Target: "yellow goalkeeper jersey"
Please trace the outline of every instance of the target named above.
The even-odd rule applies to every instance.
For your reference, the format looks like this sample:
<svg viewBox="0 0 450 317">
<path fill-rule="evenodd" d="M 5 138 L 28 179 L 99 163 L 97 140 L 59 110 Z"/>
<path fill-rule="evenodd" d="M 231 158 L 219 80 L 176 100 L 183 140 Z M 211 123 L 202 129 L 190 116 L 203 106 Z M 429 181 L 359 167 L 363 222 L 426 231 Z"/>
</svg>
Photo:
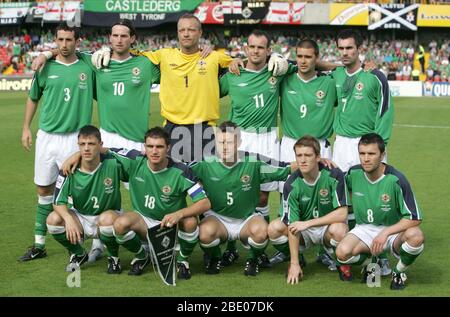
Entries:
<svg viewBox="0 0 450 317">
<path fill-rule="evenodd" d="M 228 66 L 233 59 L 225 54 L 214 51 L 204 59 L 201 59 L 201 53 L 189 54 L 185 54 L 176 48 L 166 48 L 151 52 L 142 52 L 153 64 L 160 65 L 161 78 L 160 81 L 160 92 L 161 114 L 165 119 L 177 124 L 192 124 L 206 121 L 213 125 L 219 117 L 219 68 L 224 68 Z"/>
</svg>

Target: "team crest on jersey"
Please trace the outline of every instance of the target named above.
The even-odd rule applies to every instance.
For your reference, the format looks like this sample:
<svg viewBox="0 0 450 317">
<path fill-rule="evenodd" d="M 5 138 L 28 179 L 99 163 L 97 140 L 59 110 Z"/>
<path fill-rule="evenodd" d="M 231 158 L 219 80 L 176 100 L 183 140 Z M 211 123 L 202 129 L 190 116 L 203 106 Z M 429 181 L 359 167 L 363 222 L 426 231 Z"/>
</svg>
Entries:
<svg viewBox="0 0 450 317">
<path fill-rule="evenodd" d="M 104 185 L 107 186 L 111 186 L 113 182 L 114 181 L 110 178 L 105 178 L 104 181 Z"/>
<path fill-rule="evenodd" d="M 245 184 L 247 184 L 251 181 L 251 177 L 248 175 L 243 175 L 241 178 L 241 182 Z"/>
<path fill-rule="evenodd" d="M 170 238 L 167 236 L 165 236 L 161 242 L 161 244 L 164 248 L 165 250 L 170 244 Z"/>
<path fill-rule="evenodd" d="M 85 73 L 81 73 L 79 74 L 79 78 L 81 81 L 85 81 L 87 79 L 87 75 Z"/>
<path fill-rule="evenodd" d="M 320 90 L 316 92 L 316 97 L 319 99 L 323 99 L 325 96 L 325 92 L 321 90 Z"/>
<path fill-rule="evenodd" d="M 162 192 L 167 195 L 168 194 L 172 191 L 170 190 L 172 190 L 170 186 L 166 185 L 162 187 Z"/>
<path fill-rule="evenodd" d="M 364 84 L 360 82 L 358 82 L 355 86 L 358 91 L 361 92 L 363 90 L 364 86 Z"/>
<path fill-rule="evenodd" d="M 270 85 L 275 86 L 277 82 L 278 81 L 276 77 L 272 76 L 268 79 L 269 84 L 272 84 Z"/>
<path fill-rule="evenodd" d="M 384 193 L 381 197 L 382 201 L 385 203 L 389 202 L 390 200 L 390 196 L 388 194 Z"/>
<path fill-rule="evenodd" d="M 135 76 L 139 76 L 141 72 L 141 71 L 138 67 L 134 67 L 132 70 L 133 75 Z"/>
<path fill-rule="evenodd" d="M 323 197 L 327 197 L 329 193 L 327 189 L 320 189 L 319 194 Z"/>
</svg>

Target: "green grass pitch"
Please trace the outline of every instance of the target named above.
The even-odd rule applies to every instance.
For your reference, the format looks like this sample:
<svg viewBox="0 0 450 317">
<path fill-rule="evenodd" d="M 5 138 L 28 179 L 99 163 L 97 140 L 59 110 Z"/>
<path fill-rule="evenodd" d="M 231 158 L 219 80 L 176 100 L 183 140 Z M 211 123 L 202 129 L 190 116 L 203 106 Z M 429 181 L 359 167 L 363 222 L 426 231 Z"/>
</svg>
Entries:
<svg viewBox="0 0 450 317">
<path fill-rule="evenodd" d="M 0 97 L 0 111 L 1 115 L 0 138 L 3 152 L 0 158 L 1 177 L 0 208 L 0 221 L 2 228 L 0 243 L 1 252 L 0 265 L 0 296 L 217 296 L 433 296 L 450 296 L 450 257 L 448 241 L 450 197 L 448 187 L 449 180 L 450 134 L 450 98 L 395 98 L 394 102 L 396 109 L 394 130 L 388 149 L 389 163 L 395 166 L 408 177 L 424 215 L 422 228 L 426 235 L 425 250 L 408 272 L 408 286 L 402 293 L 389 290 L 390 278 L 383 278 L 381 288 L 370 288 L 359 282 L 360 268 L 354 267 L 355 279 L 352 283 L 339 281 L 337 274 L 316 263 L 313 250 L 306 253 L 308 264 L 304 271 L 304 280 L 297 285 L 287 285 L 285 279 L 287 262 L 269 270 L 262 270 L 255 279 L 244 276 L 245 251 L 241 249 L 241 257 L 233 267 L 223 269 L 218 276 L 209 276 L 203 273 L 202 252 L 197 246 L 191 260 L 192 279 L 188 281 L 178 281 L 176 287 L 164 286 L 151 267 L 141 277 L 129 277 L 127 273 L 132 255 L 121 248 L 121 258 L 124 271 L 120 276 L 106 275 L 106 258 L 81 269 L 81 288 L 70 288 L 65 284 L 68 274 L 64 270 L 68 260 L 68 254 L 51 236 L 47 236 L 47 258 L 20 264 L 17 260 L 33 242 L 33 227 L 35 215 L 36 195 L 33 180 L 34 153 L 23 150 L 20 141 L 26 93 L 1 92 Z M 158 96 L 152 95 L 151 125 L 161 125 Z M 278 195 L 271 194 L 271 214 L 275 217 L 278 206 Z M 230 102 L 225 98 L 222 102 L 222 118 L 226 118 Z M 130 208 L 130 204 L 127 193 L 123 192 L 125 210 Z M 270 257 L 275 251 L 270 244 L 267 251 Z M 36 132 L 37 116 L 33 124 L 33 132 Z M 397 262 L 391 257 L 391 266 Z"/>
</svg>

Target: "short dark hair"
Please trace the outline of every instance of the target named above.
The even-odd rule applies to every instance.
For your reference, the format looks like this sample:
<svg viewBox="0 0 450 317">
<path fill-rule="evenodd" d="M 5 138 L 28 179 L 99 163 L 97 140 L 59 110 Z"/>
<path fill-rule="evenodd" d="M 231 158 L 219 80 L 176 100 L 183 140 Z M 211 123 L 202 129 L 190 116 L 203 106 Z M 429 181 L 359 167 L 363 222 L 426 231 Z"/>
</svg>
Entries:
<svg viewBox="0 0 450 317">
<path fill-rule="evenodd" d="M 311 147 L 316 155 L 320 155 L 320 144 L 318 140 L 314 137 L 310 135 L 306 135 L 301 138 L 297 140 L 293 147 L 295 153 L 295 148 L 298 147 Z"/>
<path fill-rule="evenodd" d="M 234 123 L 230 121 L 224 121 L 218 126 L 218 130 L 223 133 L 234 133 L 240 140 L 241 136 L 240 127 Z"/>
<path fill-rule="evenodd" d="M 129 33 L 130 37 L 136 35 L 136 31 L 134 26 L 133 25 L 132 21 L 128 19 L 122 19 L 112 25 L 111 27 L 111 31 L 112 33 L 112 28 L 117 25 L 122 25 L 128 28 L 129 29 Z"/>
<path fill-rule="evenodd" d="M 257 37 L 261 37 L 262 36 L 266 38 L 267 40 L 267 48 L 270 47 L 271 43 L 271 39 L 270 35 L 266 32 L 262 30 L 256 29 L 249 34 L 249 38 L 252 34 L 253 35 Z"/>
<path fill-rule="evenodd" d="M 338 43 L 338 40 L 341 39 L 346 39 L 353 38 L 355 42 L 357 48 L 358 48 L 362 45 L 363 41 L 361 34 L 357 31 L 353 29 L 346 29 L 339 32 L 336 38 L 336 43 Z"/>
<path fill-rule="evenodd" d="M 144 138 L 144 143 L 146 142 L 147 138 L 160 138 L 164 139 L 165 142 L 168 147 L 170 144 L 170 140 L 169 135 L 163 128 L 159 127 L 153 127 L 146 132 Z"/>
<path fill-rule="evenodd" d="M 358 143 L 358 147 L 361 145 L 377 144 L 381 154 L 385 152 L 385 143 L 383 139 L 379 134 L 375 133 L 370 133 L 363 135 Z"/>
<path fill-rule="evenodd" d="M 202 24 L 198 17 L 193 14 L 189 13 L 186 13 L 182 15 L 178 20 L 179 22 L 182 19 L 192 19 L 196 20 L 199 26 L 199 29 L 202 30 Z"/>
<path fill-rule="evenodd" d="M 55 36 L 57 36 L 58 31 L 62 30 L 63 31 L 75 32 L 74 33 L 75 40 L 78 40 L 80 37 L 80 28 L 73 26 L 69 26 L 66 21 L 62 22 L 57 26 L 57 27 L 55 31 Z"/>
<path fill-rule="evenodd" d="M 314 40 L 308 38 L 300 40 L 297 44 L 296 49 L 296 50 L 299 48 L 314 49 L 314 54 L 317 56 L 319 56 L 319 48 L 317 44 Z"/>
<path fill-rule="evenodd" d="M 92 125 L 84 125 L 79 131 L 78 136 L 78 140 L 80 137 L 84 137 L 93 136 L 98 139 L 99 142 L 101 142 L 101 134 L 98 128 Z"/>
</svg>

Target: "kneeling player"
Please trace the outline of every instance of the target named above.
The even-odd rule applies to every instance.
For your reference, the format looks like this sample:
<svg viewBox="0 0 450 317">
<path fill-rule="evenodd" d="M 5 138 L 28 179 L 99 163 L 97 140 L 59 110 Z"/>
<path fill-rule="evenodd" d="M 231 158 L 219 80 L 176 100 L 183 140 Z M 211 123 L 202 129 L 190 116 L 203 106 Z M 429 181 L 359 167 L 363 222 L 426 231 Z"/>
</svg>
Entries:
<svg viewBox="0 0 450 317">
<path fill-rule="evenodd" d="M 141 239 L 146 240 L 147 234 L 147 229 L 156 225 L 172 227 L 179 224 L 178 239 L 181 248 L 177 258 L 178 277 L 182 279 L 189 279 L 191 275 L 187 259 L 191 255 L 198 240 L 199 229 L 196 216 L 209 209 L 211 205 L 202 188 L 193 175 L 191 169 L 183 163 L 177 163 L 167 156 L 170 147 L 168 134 L 162 128 L 156 127 L 149 130 L 145 136 L 145 156 L 140 155 L 139 151 L 133 150 L 129 151 L 119 150 L 112 153 L 122 164 L 129 179 L 131 200 L 134 211 L 123 213 L 114 223 L 114 234 L 118 242 L 130 251 L 136 254 L 131 263 L 130 275 L 141 275 L 150 258 L 141 244 Z M 186 198 L 188 193 L 194 203 L 187 208 Z"/>
<path fill-rule="evenodd" d="M 220 244 L 228 240 L 239 240 L 250 247 L 244 273 L 248 276 L 255 276 L 259 271 L 258 257 L 263 253 L 267 245 L 267 223 L 262 215 L 256 212 L 259 199 L 260 185 L 265 182 L 285 180 L 291 171 L 291 167 L 287 164 L 282 165 L 275 161 L 271 166 L 267 163 L 268 159 L 261 156 L 237 151 L 241 141 L 239 129 L 233 122 L 224 122 L 219 127 L 216 134 L 216 148 L 218 156 L 206 157 L 202 162 L 194 162 L 191 166 L 195 174 L 201 181 L 211 201 L 212 210 L 205 212 L 205 217 L 200 224 L 200 245 L 208 255 L 208 260 L 206 264 L 206 274 L 219 274 L 221 258 Z"/>
<path fill-rule="evenodd" d="M 392 273 L 391 289 L 397 290 L 405 287 L 406 276 L 405 271 L 423 251 L 424 236 L 419 227 L 422 217 L 410 185 L 405 176 L 393 167 L 382 162 L 385 154 L 385 144 L 380 135 L 373 133 L 361 136 L 358 146 L 361 165 L 353 166 L 346 175 L 347 186 L 352 194 L 352 201 L 353 209 L 356 219 L 356 226 L 346 236 L 338 246 L 336 253 L 338 261 L 343 264 L 369 264 L 372 255 L 376 256 L 386 250 L 390 250 L 395 257 L 400 258 Z M 368 271 L 364 265 L 363 274 L 363 282 L 367 281 L 368 277 L 374 278 L 373 273 Z"/>
<path fill-rule="evenodd" d="M 69 264 L 65 270 L 72 271 L 78 268 L 89 259 L 81 243 L 86 238 L 100 238 L 106 246 L 109 253 L 107 273 L 112 274 L 119 274 L 121 270 L 118 254 L 119 247 L 113 236 L 113 222 L 118 217 L 121 204 L 120 187 L 120 180 L 124 180 L 120 165 L 113 156 L 100 156 L 102 144 L 100 132 L 95 126 L 85 126 L 79 131 L 78 141 L 81 157 L 79 168 L 71 175 L 64 177 L 61 172 L 57 180 L 54 201 L 54 211 L 47 217 L 47 224 L 48 230 L 58 242 L 68 249 L 70 256 Z M 69 208 L 69 196 L 72 200 L 73 208 Z"/>
<path fill-rule="evenodd" d="M 324 245 L 327 249 L 335 248 L 340 240 L 344 237 L 348 230 L 346 222 L 347 214 L 347 192 L 343 173 L 337 168 L 329 169 L 320 163 L 320 144 L 313 136 L 303 136 L 294 145 L 296 160 L 299 170 L 293 173 L 285 183 L 283 191 L 283 217 L 272 221 L 269 226 L 269 237 L 275 248 L 291 258 L 287 279 L 287 283 L 296 284 L 303 274 L 299 261 L 299 249 L 305 249 L 313 245 Z"/>
</svg>

